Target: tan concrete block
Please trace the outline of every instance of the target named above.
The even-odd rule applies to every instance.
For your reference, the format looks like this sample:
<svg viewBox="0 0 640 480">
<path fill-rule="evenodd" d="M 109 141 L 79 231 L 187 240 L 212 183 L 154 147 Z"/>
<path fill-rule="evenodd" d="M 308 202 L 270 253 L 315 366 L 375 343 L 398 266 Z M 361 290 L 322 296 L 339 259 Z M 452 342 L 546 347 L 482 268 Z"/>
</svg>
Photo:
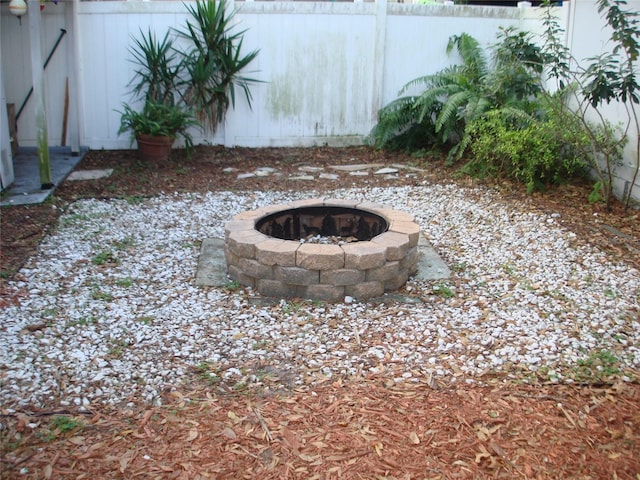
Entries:
<svg viewBox="0 0 640 480">
<path fill-rule="evenodd" d="M 364 270 L 347 269 L 338 269 L 334 270 L 326 270 L 320 272 L 320 283 L 323 284 L 334 285 L 339 286 L 354 285 L 365 281 L 366 273 Z"/>
<path fill-rule="evenodd" d="M 377 213 L 378 210 L 389 209 L 389 207 L 379 203 L 376 203 L 368 201 L 362 201 L 357 204 L 357 208 Z"/>
<path fill-rule="evenodd" d="M 418 264 L 419 256 L 418 247 L 411 247 L 405 256 L 400 262 L 400 269 L 407 269 L 410 276 L 416 273 L 418 269 Z"/>
<path fill-rule="evenodd" d="M 328 270 L 342 268 L 344 267 L 344 260 L 345 254 L 343 250 L 340 246 L 336 245 L 308 244 L 301 244 L 296 253 L 296 265 L 300 267 L 312 270 Z"/>
<path fill-rule="evenodd" d="M 237 282 L 243 285 L 248 286 L 253 288 L 255 285 L 255 279 L 245 274 L 237 266 L 229 265 L 228 268 L 228 275 L 232 280 Z"/>
<path fill-rule="evenodd" d="M 389 261 L 394 261 L 401 260 L 406 254 L 410 246 L 409 238 L 407 235 L 395 232 L 389 232 L 389 231 L 377 236 L 370 242 L 376 244 L 383 246 L 386 250 L 386 259 Z"/>
<path fill-rule="evenodd" d="M 343 245 L 342 248 L 345 254 L 345 268 L 352 269 L 366 270 L 379 267 L 385 264 L 386 260 L 386 250 L 384 246 L 377 244 L 373 244 L 370 242 L 356 242 Z"/>
<path fill-rule="evenodd" d="M 274 269 L 274 279 L 275 279 L 287 284 L 299 286 L 305 286 L 319 283 L 320 272 L 317 270 L 310 270 L 298 267 L 288 267 L 276 266 Z"/>
<path fill-rule="evenodd" d="M 237 214 L 233 217 L 232 221 L 251 221 L 255 222 L 265 214 L 257 210 L 252 210 L 250 211 L 245 211 Z"/>
<path fill-rule="evenodd" d="M 367 270 L 366 275 L 366 280 L 369 281 L 385 282 L 394 278 L 398 276 L 400 269 L 398 260 L 393 262 L 387 262 L 384 266 L 377 268 Z"/>
<path fill-rule="evenodd" d="M 256 260 L 253 259 L 241 258 L 238 265 L 241 270 L 247 275 L 255 278 L 270 279 L 274 279 L 273 267 L 262 264 Z"/>
<path fill-rule="evenodd" d="M 353 209 L 357 208 L 359 202 L 354 200 L 342 199 L 334 199 L 330 198 L 324 200 L 324 205 L 334 207 L 353 208 Z"/>
<path fill-rule="evenodd" d="M 405 284 L 407 280 L 410 272 L 406 269 L 401 269 L 394 278 L 392 278 L 384 282 L 384 287 L 385 291 L 391 291 L 396 290 L 400 288 Z"/>
<path fill-rule="evenodd" d="M 410 247 L 414 247 L 418 245 L 419 237 L 420 239 L 420 229 L 419 225 L 414 222 L 393 221 L 389 227 L 388 231 L 395 232 L 407 235 L 409 239 L 409 243 Z"/>
<path fill-rule="evenodd" d="M 324 206 L 324 199 L 320 198 L 315 198 L 313 199 L 307 199 L 294 201 L 289 203 L 289 208 L 302 208 L 309 207 Z"/>
<path fill-rule="evenodd" d="M 227 244 L 230 250 L 235 254 L 241 257 L 248 258 L 255 258 L 256 252 L 255 245 L 268 239 L 268 237 L 256 231 L 253 230 L 249 231 L 232 231 L 227 239 Z"/>
<path fill-rule="evenodd" d="M 259 293 L 265 296 L 274 297 L 279 297 L 294 298 L 298 296 L 296 287 L 276 280 L 262 279 L 258 279 L 256 282 L 256 288 Z"/>
<path fill-rule="evenodd" d="M 296 252 L 300 246 L 299 242 L 268 238 L 268 239 L 256 245 L 256 257 L 259 262 L 265 265 L 296 266 Z"/>
<path fill-rule="evenodd" d="M 413 215 L 409 213 L 392 209 L 388 207 L 379 210 L 377 213 L 385 217 L 390 223 L 395 222 L 413 222 L 415 219 Z"/>
<path fill-rule="evenodd" d="M 348 295 L 360 300 L 363 300 L 380 296 L 384 293 L 384 288 L 383 283 L 379 282 L 371 281 L 373 282 L 366 282 L 351 286 L 345 286 L 345 295 Z"/>
<path fill-rule="evenodd" d="M 224 250 L 225 258 L 227 265 L 233 265 L 239 267 L 241 258 L 243 258 L 236 255 L 232 252 L 231 251 L 227 245 L 225 245 Z"/>
<path fill-rule="evenodd" d="M 301 298 L 305 298 L 315 300 L 334 302 L 343 301 L 345 294 L 345 287 L 341 286 L 324 285 L 320 284 L 316 285 L 311 285 L 304 287 L 298 287 L 298 294 Z"/>
<path fill-rule="evenodd" d="M 255 222 L 252 220 L 233 220 L 225 223 L 225 238 L 228 238 L 230 233 L 236 231 L 254 231 L 255 227 Z"/>
</svg>

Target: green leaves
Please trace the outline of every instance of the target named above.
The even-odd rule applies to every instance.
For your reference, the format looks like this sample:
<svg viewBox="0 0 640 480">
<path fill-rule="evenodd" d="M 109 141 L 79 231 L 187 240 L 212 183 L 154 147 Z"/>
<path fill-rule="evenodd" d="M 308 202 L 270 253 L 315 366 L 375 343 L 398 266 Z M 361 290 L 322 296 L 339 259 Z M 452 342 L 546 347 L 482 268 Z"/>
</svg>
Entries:
<svg viewBox="0 0 640 480">
<path fill-rule="evenodd" d="M 191 15 L 191 20 L 187 21 L 186 30 L 178 31 L 178 35 L 192 44 L 191 49 L 182 54 L 185 70 L 189 73 L 183 95 L 184 101 L 194 109 L 199 120 L 213 133 L 230 106 L 235 106 L 236 86 L 242 90 L 250 107 L 252 98 L 250 91 L 250 85 L 259 81 L 245 76 L 240 73 L 257 57 L 258 49 L 243 55 L 242 48 L 244 31 L 233 32 L 232 21 L 235 11 L 227 12 L 228 7 L 226 1 L 197 0 L 195 6 L 187 5 L 187 9 Z"/>
<path fill-rule="evenodd" d="M 213 134 L 230 106 L 235 106 L 236 88 L 241 89 L 250 107 L 252 98 L 249 86 L 259 81 L 241 74 L 258 54 L 257 50 L 244 54 L 242 50 L 244 31 L 235 31 L 232 22 L 235 11 L 229 11 L 226 1 L 197 0 L 195 4 L 184 4 L 190 16 L 183 30 L 169 30 L 160 38 L 150 31 L 146 32 L 140 31 L 140 38 L 134 38 L 130 51 L 136 68 L 131 83 L 133 96 L 144 102 L 142 110 L 138 112 L 125 103 L 121 115 L 121 124 L 118 134 L 131 129 L 133 133 L 174 137 L 178 134 L 183 136 L 188 150 L 193 146 L 193 140 L 188 131 L 190 127 L 203 124 Z M 172 38 L 171 32 L 179 37 L 184 48 L 177 47 Z"/>
<path fill-rule="evenodd" d="M 447 47 L 447 53 L 457 52 L 461 60 L 460 64 L 448 67 L 435 74 L 417 78 L 406 84 L 401 91 L 400 95 L 418 88 L 424 89 L 421 94 L 400 98 L 385 107 L 379 113 L 379 122 L 372 133 L 375 144 L 380 147 L 392 146 L 421 148 L 435 144 L 450 146 L 449 159 L 460 158 L 469 144 L 468 129 L 470 124 L 492 110 L 503 108 L 519 109 L 531 114 L 536 108 L 531 98 L 541 90 L 541 78 L 543 59 L 541 49 L 534 44 L 529 34 L 517 33 L 510 29 L 504 29 L 499 36 L 499 42 L 493 49 L 492 63 L 488 60 L 487 55 L 476 39 L 465 33 L 450 37 Z M 422 143 L 416 137 L 419 133 L 423 135 Z"/>
</svg>

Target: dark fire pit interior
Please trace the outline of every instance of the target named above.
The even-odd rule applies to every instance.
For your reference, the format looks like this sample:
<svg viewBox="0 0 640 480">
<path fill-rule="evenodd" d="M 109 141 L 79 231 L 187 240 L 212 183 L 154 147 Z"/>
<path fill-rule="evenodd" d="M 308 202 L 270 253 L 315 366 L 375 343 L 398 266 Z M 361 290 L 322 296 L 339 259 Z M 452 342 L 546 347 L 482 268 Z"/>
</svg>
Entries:
<svg viewBox="0 0 640 480">
<path fill-rule="evenodd" d="M 259 232 L 272 237 L 287 240 L 300 240 L 311 236 L 332 237 L 339 237 L 367 241 L 388 230 L 387 222 L 379 215 L 352 208 L 321 206 L 291 209 L 268 215 L 257 222 L 255 227 Z"/>
</svg>

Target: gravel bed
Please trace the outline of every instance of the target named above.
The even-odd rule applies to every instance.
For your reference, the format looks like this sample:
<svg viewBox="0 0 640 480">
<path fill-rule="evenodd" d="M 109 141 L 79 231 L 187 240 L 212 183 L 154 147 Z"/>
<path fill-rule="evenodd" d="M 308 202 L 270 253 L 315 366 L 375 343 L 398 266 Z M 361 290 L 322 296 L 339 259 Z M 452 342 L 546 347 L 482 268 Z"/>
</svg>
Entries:
<svg viewBox="0 0 640 480">
<path fill-rule="evenodd" d="M 532 377 L 561 382 L 572 381 L 579 366 L 607 355 L 628 375 L 640 369 L 640 273 L 588 246 L 558 224 L 558 214 L 535 215 L 503 202 L 492 191 L 465 189 L 448 184 L 410 187 L 338 190 L 331 197 L 369 200 L 413 213 L 428 239 L 454 272 L 448 281 L 420 282 L 410 279 L 403 294 L 416 302 L 347 302 L 338 304 L 298 301 L 257 301 L 249 289 L 198 288 L 193 284 L 201 239 L 223 236 L 224 223 L 236 213 L 275 203 L 320 196 L 314 192 L 281 193 L 263 192 L 164 195 L 131 203 L 124 200 L 83 200 L 72 204 L 7 291 L 17 300 L 0 311 L 0 399 L 4 408 L 50 405 L 80 406 L 159 401 L 163 391 L 200 380 L 242 388 L 252 384 L 308 385 L 335 376 L 384 375 L 391 381 L 472 382 L 494 375 L 523 380 Z"/>
</svg>

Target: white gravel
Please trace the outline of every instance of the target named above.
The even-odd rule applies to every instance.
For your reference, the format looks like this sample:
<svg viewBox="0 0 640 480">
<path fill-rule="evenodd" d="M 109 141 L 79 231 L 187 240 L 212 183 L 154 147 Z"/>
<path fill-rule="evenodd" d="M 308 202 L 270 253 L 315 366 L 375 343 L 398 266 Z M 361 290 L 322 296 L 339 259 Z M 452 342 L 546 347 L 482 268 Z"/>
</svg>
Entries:
<svg viewBox="0 0 640 480">
<path fill-rule="evenodd" d="M 396 381 L 478 381 L 487 373 L 525 380 L 532 375 L 545 375 L 550 381 L 569 381 L 580 362 L 613 354 L 623 369 L 640 370 L 640 273 L 581 243 L 558 224 L 557 214 L 535 215 L 501 203 L 492 192 L 448 186 L 411 187 L 339 190 L 332 197 L 376 201 L 414 214 L 423 231 L 455 273 L 448 282 L 408 282 L 406 294 L 424 302 L 375 304 L 352 301 L 334 305 L 295 301 L 255 302 L 251 291 L 194 287 L 199 242 L 208 237 L 223 237 L 223 224 L 236 213 L 266 205 L 319 195 L 315 192 L 283 193 L 258 192 L 166 195 L 138 202 L 89 200 L 74 203 L 5 293 L 17 302 L 0 310 L 0 399 L 5 409 L 52 404 L 85 407 L 126 402 L 158 402 L 161 392 L 202 379 L 238 386 L 263 382 L 267 376 L 288 386 L 311 384 L 329 376 L 378 374 Z"/>
</svg>

